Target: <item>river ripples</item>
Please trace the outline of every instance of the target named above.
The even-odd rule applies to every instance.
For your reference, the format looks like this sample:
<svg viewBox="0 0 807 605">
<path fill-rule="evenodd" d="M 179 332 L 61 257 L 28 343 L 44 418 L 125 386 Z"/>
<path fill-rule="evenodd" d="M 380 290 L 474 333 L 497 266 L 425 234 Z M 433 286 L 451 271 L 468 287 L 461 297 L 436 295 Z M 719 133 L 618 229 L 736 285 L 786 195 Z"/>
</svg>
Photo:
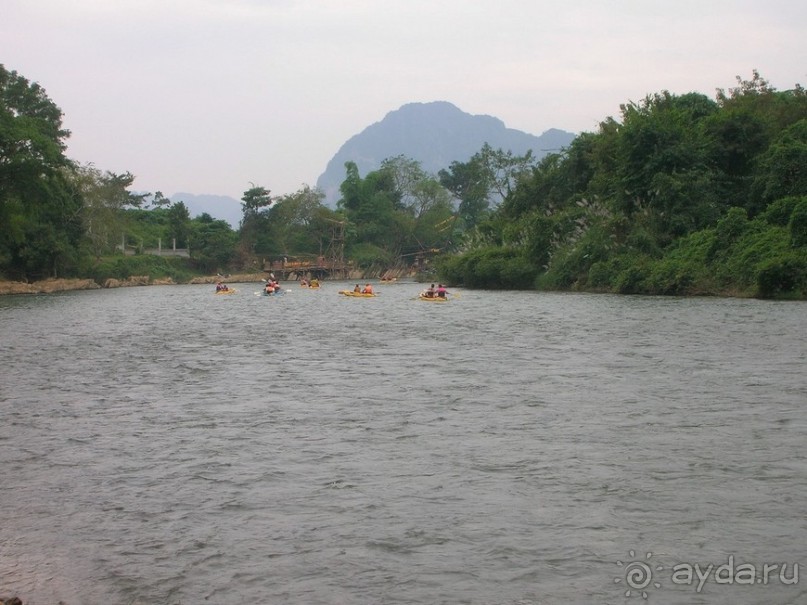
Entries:
<svg viewBox="0 0 807 605">
<path fill-rule="evenodd" d="M 618 603 L 645 595 L 655 603 L 807 603 L 807 576 L 794 583 L 792 564 L 807 564 L 807 416 L 807 304 L 748 300 L 463 291 L 447 305 L 416 301 L 419 284 L 382 285 L 376 299 L 350 299 L 336 292 L 353 284 L 327 283 L 318 291 L 293 288 L 283 297 L 258 297 L 255 284 L 241 284 L 235 296 L 214 296 L 208 286 L 169 286 L 0 298 L 0 595 L 17 594 L 29 605 L 80 604 L 449 603 L 495 604 Z M 687 584 L 673 569 L 739 564 L 788 564 L 763 582 L 729 574 Z"/>
</svg>

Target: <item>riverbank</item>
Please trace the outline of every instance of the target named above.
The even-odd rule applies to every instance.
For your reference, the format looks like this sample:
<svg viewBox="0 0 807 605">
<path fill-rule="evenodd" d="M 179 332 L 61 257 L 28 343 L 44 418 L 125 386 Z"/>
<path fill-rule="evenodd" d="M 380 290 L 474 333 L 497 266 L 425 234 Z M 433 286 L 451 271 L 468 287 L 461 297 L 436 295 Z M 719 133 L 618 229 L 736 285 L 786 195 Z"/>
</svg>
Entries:
<svg viewBox="0 0 807 605">
<path fill-rule="evenodd" d="M 147 275 L 135 275 L 126 279 L 106 279 L 102 285 L 91 279 L 47 279 L 30 283 L 10 281 L 0 281 L 0 296 L 10 294 L 50 294 L 75 290 L 99 290 L 103 288 L 128 288 L 138 286 L 168 286 L 177 284 L 171 277 L 164 279 L 152 279 Z M 264 273 L 244 273 L 236 275 L 229 275 L 225 278 L 216 275 L 201 277 L 195 277 L 186 283 L 193 284 L 214 284 L 220 281 L 225 281 L 229 283 L 241 283 L 260 282 L 266 279 Z"/>
<path fill-rule="evenodd" d="M 152 279 L 148 276 L 132 276 L 124 280 L 108 279 L 101 284 L 91 279 L 49 279 L 30 283 L 10 281 L 0 281 L 0 295 L 29 294 L 47 294 L 67 291 L 159 285 L 176 285 L 172 278 L 160 279 Z M 221 280 L 230 283 L 237 283 L 260 282 L 265 280 L 265 275 L 261 273 L 229 275 L 225 278 L 218 276 L 210 276 L 196 277 L 187 282 L 191 284 L 214 284 Z"/>
<path fill-rule="evenodd" d="M 267 276 L 266 271 L 256 273 L 244 273 L 195 277 L 186 282 L 175 282 L 172 278 L 154 279 L 147 275 L 132 276 L 124 280 L 120 280 L 111 278 L 99 283 L 91 279 L 49 279 L 29 283 L 25 282 L 6 281 L 0 280 L 0 295 L 29 294 L 48 294 L 69 291 L 142 286 L 187 284 L 246 283 L 261 282 L 265 281 Z M 386 270 L 383 275 L 400 279 L 417 277 L 411 271 L 397 270 Z M 367 279 L 365 272 L 355 271 L 348 276 L 349 280 L 363 280 Z"/>
</svg>

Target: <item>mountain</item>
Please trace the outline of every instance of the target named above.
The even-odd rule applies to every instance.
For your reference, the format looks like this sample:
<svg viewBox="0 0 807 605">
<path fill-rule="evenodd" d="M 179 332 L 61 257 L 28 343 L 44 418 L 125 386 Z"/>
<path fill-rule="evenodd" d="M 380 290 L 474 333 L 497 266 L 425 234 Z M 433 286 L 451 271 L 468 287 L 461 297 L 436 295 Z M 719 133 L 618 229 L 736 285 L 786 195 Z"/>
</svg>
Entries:
<svg viewBox="0 0 807 605">
<path fill-rule="evenodd" d="M 534 157 L 539 158 L 569 145 L 576 135 L 562 130 L 551 129 L 538 136 L 506 127 L 502 121 L 489 115 L 472 115 L 462 111 L 449 102 L 436 101 L 427 103 L 410 103 L 390 112 L 379 122 L 372 124 L 346 142 L 328 163 L 325 172 L 317 179 L 317 187 L 326 194 L 325 204 L 333 206 L 340 197 L 339 188 L 345 177 L 345 162 L 354 161 L 362 177 L 379 168 L 383 160 L 401 155 L 419 161 L 425 171 L 434 174 L 449 167 L 453 161 L 466 162 L 487 143 L 494 149 L 501 149 L 521 156 L 531 149 Z"/>
<path fill-rule="evenodd" d="M 233 229 L 238 229 L 243 215 L 241 202 L 231 197 L 219 195 L 201 194 L 200 195 L 182 192 L 173 194 L 169 199 L 173 202 L 177 202 L 182 201 L 188 209 L 191 217 L 194 218 L 204 213 L 208 214 L 213 218 L 227 221 Z"/>
</svg>

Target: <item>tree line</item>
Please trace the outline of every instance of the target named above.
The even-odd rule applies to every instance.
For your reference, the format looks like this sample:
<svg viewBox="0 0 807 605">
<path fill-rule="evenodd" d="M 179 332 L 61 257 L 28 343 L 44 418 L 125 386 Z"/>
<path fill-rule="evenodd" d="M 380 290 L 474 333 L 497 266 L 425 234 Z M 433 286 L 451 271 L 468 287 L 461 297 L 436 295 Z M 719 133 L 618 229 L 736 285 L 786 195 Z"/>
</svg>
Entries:
<svg viewBox="0 0 807 605">
<path fill-rule="evenodd" d="M 563 152 L 552 154 L 521 174 L 501 205 L 464 238 L 459 251 L 441 258 L 440 271 L 445 280 L 470 287 L 575 290 L 674 295 L 722 294 L 785 298 L 807 297 L 807 95 L 801 86 L 778 92 L 756 70 L 749 81 L 737 76 L 737 87 L 717 91 L 714 100 L 698 93 L 677 95 L 664 91 L 621 106 L 621 119 L 606 118 L 596 132 L 580 134 Z"/>
<path fill-rule="evenodd" d="M 454 162 L 436 174 L 425 173 L 418 161 L 402 156 L 388 158 L 362 178 L 355 164 L 348 161 L 336 208 L 325 207 L 323 193 L 306 185 L 296 192 L 274 196 L 266 186 L 251 183 L 242 196 L 242 218 L 237 229 L 206 214 L 191 219 L 183 201 L 172 202 L 161 193 L 133 193 L 134 175 L 103 171 L 90 164 L 81 166 L 64 156 L 69 132 L 62 127 L 62 112 L 39 85 L 0 65 L 0 277 L 31 280 L 49 277 L 126 277 L 133 274 L 169 275 L 179 279 L 190 274 L 254 269 L 267 259 L 329 256 L 338 240 L 341 255 L 356 268 L 415 265 L 438 271 L 442 280 L 467 287 L 582 290 L 658 294 L 742 294 L 779 297 L 804 297 L 807 292 L 807 95 L 801 86 L 779 92 L 757 73 L 711 99 L 699 93 L 676 95 L 664 91 L 622 106 L 620 119 L 606 118 L 595 132 L 582 133 L 566 148 L 537 160 L 530 152 L 520 157 L 486 145 L 466 162 Z M 157 259 L 144 253 L 159 244 L 190 249 L 190 259 Z"/>
<path fill-rule="evenodd" d="M 8 279 L 33 280 L 51 277 L 122 277 L 145 270 L 172 275 L 253 269 L 267 259 L 282 257 L 303 258 L 327 254 L 338 230 L 341 255 L 356 268 L 410 264 L 453 248 L 463 235 L 485 217 L 517 171 L 531 163 L 531 155 L 520 157 L 486 146 L 467 163 L 456 162 L 438 175 L 427 174 L 417 161 L 401 156 L 385 160 L 379 169 L 361 177 L 354 163 L 345 164 L 346 176 L 341 188 L 342 198 L 334 209 L 325 206 L 323 193 L 306 185 L 294 193 L 273 196 L 269 188 L 251 183 L 242 198 L 242 219 L 237 229 L 206 214 L 191 219 L 183 201 L 172 202 L 161 193 L 135 193 L 132 189 L 135 177 L 129 173 L 118 174 L 71 161 L 64 153 L 70 133 L 62 125 L 63 113 L 40 86 L 0 64 L 0 276 Z M 139 258 L 159 244 L 190 249 L 189 261 Z"/>
</svg>

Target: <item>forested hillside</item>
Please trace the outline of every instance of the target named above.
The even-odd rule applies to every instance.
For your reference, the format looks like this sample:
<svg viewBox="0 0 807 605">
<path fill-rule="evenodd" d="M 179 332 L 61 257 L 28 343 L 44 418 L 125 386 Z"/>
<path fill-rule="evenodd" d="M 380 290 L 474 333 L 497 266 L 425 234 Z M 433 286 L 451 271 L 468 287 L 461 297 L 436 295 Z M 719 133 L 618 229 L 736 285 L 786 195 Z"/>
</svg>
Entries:
<svg viewBox="0 0 807 605">
<path fill-rule="evenodd" d="M 336 209 L 323 205 L 324 192 L 306 186 L 291 194 L 272 195 L 268 188 L 250 183 L 241 200 L 242 215 L 238 230 L 205 214 L 192 220 L 182 200 L 168 200 L 161 192 L 132 194 L 133 175 L 113 173 L 67 159 L 62 112 L 39 85 L 0 65 L 0 278 L 25 281 L 54 277 L 126 278 L 134 274 L 182 280 L 195 273 L 259 270 L 268 260 L 330 258 L 370 277 L 390 267 L 434 277 L 434 267 L 445 282 L 468 287 L 573 290 L 682 295 L 713 294 L 790 298 L 807 298 L 807 95 L 801 86 L 778 92 L 757 73 L 711 99 L 700 93 L 676 95 L 664 91 L 622 106 L 619 119 L 607 118 L 595 132 L 579 134 L 567 148 L 547 156 L 519 155 L 485 144 L 465 162 L 454 161 L 434 174 L 404 154 L 384 159 L 378 168 L 362 175 L 355 162 L 346 162 Z M 182 253 L 166 259 L 165 248 L 182 248 Z"/>
<path fill-rule="evenodd" d="M 656 294 L 722 294 L 770 297 L 807 297 L 807 95 L 801 86 L 779 92 L 755 71 L 751 80 L 737 79 L 737 87 L 718 91 L 714 100 L 698 93 L 679 95 L 661 92 L 622 106 L 620 119 L 603 120 L 596 132 L 582 134 L 563 152 L 546 157 L 530 171 L 523 173 L 502 205 L 465 238 L 460 251 L 441 260 L 440 271 L 445 280 L 470 287 L 577 290 Z"/>
</svg>

